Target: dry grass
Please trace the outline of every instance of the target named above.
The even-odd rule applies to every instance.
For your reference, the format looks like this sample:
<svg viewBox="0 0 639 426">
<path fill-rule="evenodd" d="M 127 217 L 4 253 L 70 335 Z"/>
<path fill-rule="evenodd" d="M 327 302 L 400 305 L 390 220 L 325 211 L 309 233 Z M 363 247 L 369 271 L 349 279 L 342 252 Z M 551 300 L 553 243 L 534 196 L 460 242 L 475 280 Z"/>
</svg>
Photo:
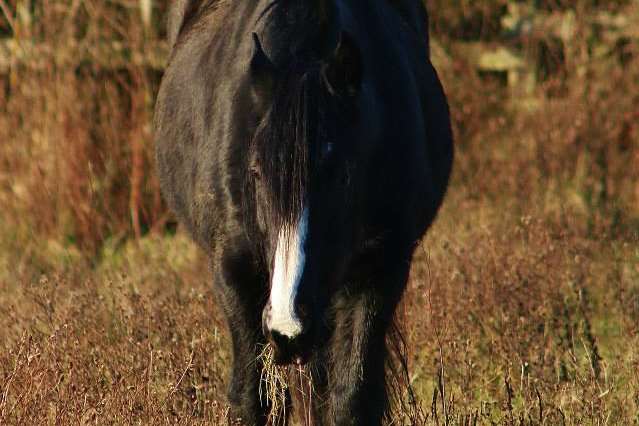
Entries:
<svg viewBox="0 0 639 426">
<path fill-rule="evenodd" d="M 297 421 L 306 426 L 312 426 L 312 410 L 313 398 L 316 392 L 313 385 L 313 380 L 310 370 L 303 366 L 277 366 L 274 361 L 274 348 L 269 343 L 263 347 L 258 359 L 262 366 L 259 391 L 261 403 L 265 406 L 271 406 L 267 422 L 270 426 L 286 425 L 286 419 L 292 415 L 287 409 L 287 401 L 289 397 L 295 398 L 294 404 L 300 404 L 295 407 L 298 414 Z"/>
<path fill-rule="evenodd" d="M 117 42 L 124 46 L 125 55 L 145 51 L 147 43 L 158 35 L 144 31 L 134 2 L 116 1 L 89 2 L 54 0 L 42 2 L 9 1 L 10 9 L 19 16 L 13 36 L 22 50 L 34 43 L 46 45 L 46 49 L 29 63 L 17 63 L 8 75 L 0 75 L 0 99 L 6 99 L 0 105 L 0 139 L 13 142 L 0 145 L 0 184 L 3 188 L 0 197 L 9 217 L 21 218 L 13 224 L 24 239 L 31 233 L 72 243 L 95 254 L 106 239 L 131 234 L 139 236 L 155 225 L 160 226 L 166 219 L 153 169 L 150 123 L 154 98 L 161 73 L 129 62 L 110 65 L 115 60 L 107 55 L 95 64 L 82 53 L 86 49 L 99 57 L 96 46 Z"/>
<path fill-rule="evenodd" d="M 576 36 L 565 45 L 542 33 L 525 40 L 529 55 L 540 55 L 539 85 L 528 98 L 511 98 L 499 75 L 480 75 L 460 56 L 438 65 L 450 98 L 457 141 L 457 160 L 449 195 L 437 222 L 415 257 L 409 289 L 398 314 L 406 346 L 391 339 L 399 353 L 407 352 L 409 375 L 399 365 L 391 379 L 396 408 L 392 424 L 481 425 L 574 425 L 639 424 L 639 159 L 639 49 L 635 41 L 622 42 L 605 55 L 595 57 L 597 36 L 583 18 L 593 7 L 614 11 L 628 2 L 595 3 L 564 1 L 538 2 L 545 11 L 575 6 Z M 0 306 L 0 424 L 231 424 L 223 395 L 229 360 L 227 334 L 214 302 L 205 261 L 185 236 L 166 226 L 169 219 L 160 200 L 153 168 L 149 122 L 159 74 L 133 64 L 113 69 L 72 59 L 66 62 L 46 58 L 44 67 L 15 66 L 9 75 L 0 75 Z M 55 51 L 67 50 L 71 40 L 118 40 L 135 52 L 162 35 L 157 26 L 144 30 L 134 3 L 119 1 L 69 2 L 50 0 L 31 4 L 31 21 L 19 14 L 12 19 L 13 31 L 0 17 L 0 35 L 14 32 L 21 40 L 49 42 Z M 435 34 L 446 50 L 458 39 L 491 41 L 505 39 L 498 29 L 506 1 L 468 2 L 430 0 Z M 301 391 L 306 414 L 311 381 L 301 371 L 268 370 L 280 387 Z M 282 397 L 278 388 L 265 387 L 272 404 Z M 18 1 L 4 0 L 7 9 L 15 12 Z"/>
<path fill-rule="evenodd" d="M 261 352 L 258 358 L 262 365 L 259 390 L 260 396 L 260 400 L 262 404 L 271 406 L 271 411 L 268 420 L 272 426 L 285 425 L 287 415 L 286 411 L 288 386 L 288 367 L 280 366 L 276 365 L 274 361 L 274 349 L 268 343 Z"/>
<path fill-rule="evenodd" d="M 155 239 L 127 246 L 120 255 L 109 260 L 111 264 L 50 273 L 34 279 L 13 274 L 2 278 L 0 326 L 0 363 L 0 380 L 3 392 L 0 402 L 0 424 L 66 424 L 95 423 L 130 424 L 136 422 L 147 424 L 186 422 L 193 424 L 221 424 L 226 421 L 222 382 L 229 361 L 226 344 L 206 280 L 201 278 L 206 272 L 199 269 L 195 250 L 184 237 L 162 240 Z M 149 268 L 138 268 L 138 262 L 147 263 Z"/>
<path fill-rule="evenodd" d="M 639 337 L 639 255 L 637 245 L 622 241 L 599 241 L 572 234 L 563 227 L 530 217 L 512 218 L 509 213 L 486 206 L 460 214 L 456 203 L 450 202 L 416 260 L 409 291 L 401 310 L 410 367 L 410 379 L 422 417 L 396 412 L 397 424 L 409 424 L 411 418 L 421 419 L 422 424 L 502 424 L 600 424 L 632 424 L 639 409 Z M 171 237 L 147 237 L 138 243 L 130 242 L 108 255 L 96 266 L 49 258 L 59 269 L 40 264 L 46 274 L 41 276 L 33 264 L 20 272 L 2 267 L 0 292 L 0 424 L 84 423 L 133 423 L 228 424 L 223 388 L 229 362 L 227 334 L 218 317 L 203 260 L 184 234 Z M 263 388 L 272 403 L 283 400 L 282 389 L 309 386 L 296 372 L 268 369 L 266 384 L 276 382 L 279 386 Z M 15 265 L 21 253 L 3 251 L 2 264 Z"/>
</svg>

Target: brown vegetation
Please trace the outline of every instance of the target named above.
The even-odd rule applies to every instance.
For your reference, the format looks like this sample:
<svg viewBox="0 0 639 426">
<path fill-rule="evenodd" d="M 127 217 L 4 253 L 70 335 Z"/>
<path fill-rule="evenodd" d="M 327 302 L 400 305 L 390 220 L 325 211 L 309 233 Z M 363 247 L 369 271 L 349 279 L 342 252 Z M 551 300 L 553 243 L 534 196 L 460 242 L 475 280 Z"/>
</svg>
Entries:
<svg viewBox="0 0 639 426">
<path fill-rule="evenodd" d="M 409 291 L 399 313 L 408 346 L 411 384 L 421 405 L 421 422 L 429 424 L 518 424 L 532 425 L 633 424 L 639 422 L 639 46 L 636 38 L 605 39 L 605 28 L 589 19 L 596 13 L 627 13 L 633 2 L 538 1 L 538 13 L 572 13 L 574 32 L 564 40 L 549 32 L 509 33 L 501 27 L 514 2 L 503 0 L 480 2 L 429 0 L 438 69 L 449 94 L 457 143 L 456 166 L 446 205 L 415 259 Z M 164 34 L 159 28 L 165 10 L 154 8 L 154 26 L 143 26 L 136 2 L 0 0 L 11 19 L 0 18 L 0 35 L 15 36 L 24 55 L 28 45 L 44 43 L 48 46 L 29 62 L 14 62 L 7 73 L 0 68 L 0 375 L 0 424 L 160 424 L 228 424 L 223 389 L 229 360 L 225 330 L 215 308 L 205 261 L 180 230 L 174 235 L 154 177 L 150 123 L 154 96 L 161 73 L 140 59 Z M 460 41 L 496 43 L 512 48 L 534 63 L 535 85 L 522 91 L 506 84 L 503 71 L 481 71 L 456 49 Z M 120 42 L 119 58 L 99 52 L 104 42 Z M 409 422 L 399 411 L 397 423 Z"/>
</svg>

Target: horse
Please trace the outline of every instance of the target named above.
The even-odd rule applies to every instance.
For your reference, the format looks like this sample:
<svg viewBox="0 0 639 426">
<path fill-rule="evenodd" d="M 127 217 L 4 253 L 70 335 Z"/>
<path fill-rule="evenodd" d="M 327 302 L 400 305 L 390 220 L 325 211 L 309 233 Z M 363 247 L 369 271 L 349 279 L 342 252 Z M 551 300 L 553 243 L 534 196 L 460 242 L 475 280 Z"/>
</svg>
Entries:
<svg viewBox="0 0 639 426">
<path fill-rule="evenodd" d="M 171 51 L 157 97 L 154 121 L 157 166 L 164 199 L 195 241 L 208 254 L 215 296 L 229 326 L 233 359 L 227 395 L 233 416 L 250 425 L 265 425 L 272 405 L 260 402 L 261 347 L 271 345 L 275 364 L 303 366 L 314 375 L 313 423 L 321 425 L 380 425 L 388 416 L 388 392 L 384 367 L 389 355 L 385 340 L 408 280 L 413 253 L 436 216 L 446 192 L 453 161 L 453 142 L 447 98 L 429 57 L 428 14 L 420 0 L 176 0 L 170 12 L 168 35 Z"/>
</svg>

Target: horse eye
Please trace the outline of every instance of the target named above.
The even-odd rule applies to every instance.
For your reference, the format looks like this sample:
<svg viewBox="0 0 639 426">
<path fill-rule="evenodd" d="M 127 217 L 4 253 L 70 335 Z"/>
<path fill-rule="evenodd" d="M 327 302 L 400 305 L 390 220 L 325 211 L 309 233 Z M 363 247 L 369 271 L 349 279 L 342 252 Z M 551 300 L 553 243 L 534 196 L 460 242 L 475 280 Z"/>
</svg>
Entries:
<svg viewBox="0 0 639 426">
<path fill-rule="evenodd" d="M 253 165 L 249 168 L 250 175 L 256 180 L 261 180 L 262 176 L 260 169 L 257 166 Z"/>
<path fill-rule="evenodd" d="M 344 186 L 349 186 L 351 181 L 351 173 L 350 168 L 347 168 L 345 172 L 343 173 L 341 183 Z"/>
<path fill-rule="evenodd" d="M 324 145 L 324 146 L 322 154 L 322 158 L 325 159 L 333 152 L 334 148 L 334 143 L 330 142 L 329 142 Z"/>
</svg>

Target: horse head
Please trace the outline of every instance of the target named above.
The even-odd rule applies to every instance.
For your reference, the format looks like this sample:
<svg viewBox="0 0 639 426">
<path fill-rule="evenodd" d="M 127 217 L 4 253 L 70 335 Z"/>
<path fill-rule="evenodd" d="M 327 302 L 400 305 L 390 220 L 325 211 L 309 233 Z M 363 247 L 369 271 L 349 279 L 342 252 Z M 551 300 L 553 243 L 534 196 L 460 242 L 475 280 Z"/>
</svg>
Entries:
<svg viewBox="0 0 639 426">
<path fill-rule="evenodd" d="M 331 298 L 339 289 L 352 256 L 359 246 L 365 224 L 361 220 L 360 211 L 365 198 L 366 160 L 367 143 L 372 145 L 370 107 L 362 108 L 364 73 L 362 55 L 355 39 L 345 31 L 340 31 L 334 46 L 328 53 L 320 56 L 311 52 L 297 53 L 282 65 L 271 60 L 265 52 L 258 36 L 254 35 L 254 49 L 249 72 L 254 104 L 261 118 L 253 138 L 250 163 L 252 189 L 255 199 L 257 222 L 261 234 L 266 236 L 263 250 L 270 274 L 270 296 L 262 317 L 264 333 L 276 350 L 276 361 L 280 363 L 305 362 L 315 345 L 321 343 L 322 330 L 327 320 L 327 308 Z"/>
</svg>

